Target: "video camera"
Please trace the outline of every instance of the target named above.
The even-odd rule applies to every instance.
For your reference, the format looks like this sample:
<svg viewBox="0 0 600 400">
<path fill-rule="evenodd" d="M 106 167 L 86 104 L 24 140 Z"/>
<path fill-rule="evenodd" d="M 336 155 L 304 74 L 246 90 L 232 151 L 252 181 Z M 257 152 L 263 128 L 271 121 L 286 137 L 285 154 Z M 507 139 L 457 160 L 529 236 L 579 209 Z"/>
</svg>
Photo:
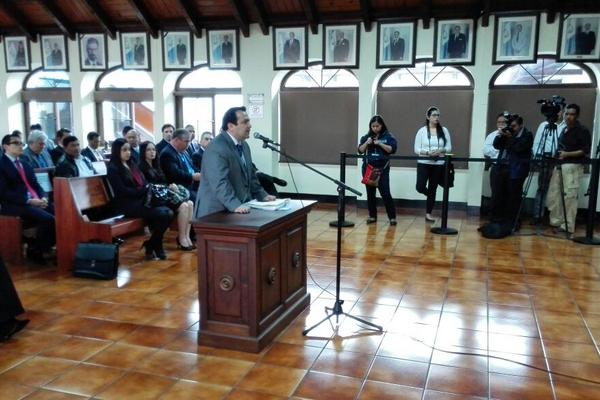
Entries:
<svg viewBox="0 0 600 400">
<path fill-rule="evenodd" d="M 536 102 L 541 105 L 541 113 L 546 117 L 547 121 L 553 123 L 557 122 L 559 117 L 558 114 L 564 107 L 566 105 L 564 97 L 558 95 L 554 95 L 550 100 L 546 99 L 541 99 Z"/>
<path fill-rule="evenodd" d="M 506 127 L 502 128 L 501 131 L 504 132 L 511 134 L 513 133 L 511 127 L 511 123 L 515 120 L 519 118 L 519 114 L 512 114 L 508 111 L 503 111 L 502 116 L 507 120 L 507 124 Z"/>
</svg>

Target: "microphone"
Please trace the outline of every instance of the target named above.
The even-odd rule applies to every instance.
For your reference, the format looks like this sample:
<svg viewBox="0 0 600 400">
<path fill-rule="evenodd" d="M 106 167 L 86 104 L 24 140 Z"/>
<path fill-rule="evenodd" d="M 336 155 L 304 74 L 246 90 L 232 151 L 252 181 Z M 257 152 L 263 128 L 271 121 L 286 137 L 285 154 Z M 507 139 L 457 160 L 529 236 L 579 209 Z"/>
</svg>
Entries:
<svg viewBox="0 0 600 400">
<path fill-rule="evenodd" d="M 258 132 L 254 132 L 253 134 L 254 138 L 261 140 L 266 144 L 267 143 L 269 143 L 275 146 L 280 146 L 279 143 L 276 142 L 271 139 L 266 137 L 262 135 Z"/>
</svg>

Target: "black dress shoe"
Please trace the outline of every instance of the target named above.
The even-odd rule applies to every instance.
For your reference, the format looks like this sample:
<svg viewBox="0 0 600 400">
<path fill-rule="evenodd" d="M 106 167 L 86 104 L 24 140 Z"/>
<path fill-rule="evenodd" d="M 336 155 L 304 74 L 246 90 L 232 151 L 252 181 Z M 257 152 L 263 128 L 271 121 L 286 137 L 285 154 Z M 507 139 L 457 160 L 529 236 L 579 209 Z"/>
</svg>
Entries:
<svg viewBox="0 0 600 400">
<path fill-rule="evenodd" d="M 18 320 L 14 318 L 0 325 L 0 341 L 6 341 L 10 339 L 14 335 L 25 328 L 30 321 L 29 319 Z"/>
<path fill-rule="evenodd" d="M 33 250 L 28 250 L 27 253 L 27 258 L 34 263 L 38 265 L 42 266 L 46 265 L 46 261 L 43 256 L 43 254 L 41 251 Z"/>
</svg>

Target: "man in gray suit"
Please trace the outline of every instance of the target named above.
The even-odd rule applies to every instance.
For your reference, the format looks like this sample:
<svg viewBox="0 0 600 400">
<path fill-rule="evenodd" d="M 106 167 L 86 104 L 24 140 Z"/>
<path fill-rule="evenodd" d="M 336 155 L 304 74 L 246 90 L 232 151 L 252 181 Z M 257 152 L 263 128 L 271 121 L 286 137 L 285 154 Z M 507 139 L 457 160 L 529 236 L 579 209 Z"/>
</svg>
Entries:
<svg viewBox="0 0 600 400">
<path fill-rule="evenodd" d="M 244 203 L 253 199 L 268 201 L 275 200 L 275 196 L 269 195 L 262 189 L 252 168 L 252 160 L 249 146 L 245 141 L 249 136 L 251 125 L 245 107 L 235 107 L 229 109 L 224 116 L 220 134 L 214 139 L 203 155 L 202 164 L 202 177 L 198 194 L 199 205 L 196 217 L 200 217 L 225 210 L 237 213 L 249 213 L 250 209 Z"/>
<path fill-rule="evenodd" d="M 46 148 L 46 145 L 48 141 L 47 135 L 41 130 L 34 130 L 30 132 L 28 139 L 28 147 L 23 151 L 22 158 L 29 163 L 32 168 L 45 168 L 54 167 L 54 164 L 49 153 Z"/>
</svg>

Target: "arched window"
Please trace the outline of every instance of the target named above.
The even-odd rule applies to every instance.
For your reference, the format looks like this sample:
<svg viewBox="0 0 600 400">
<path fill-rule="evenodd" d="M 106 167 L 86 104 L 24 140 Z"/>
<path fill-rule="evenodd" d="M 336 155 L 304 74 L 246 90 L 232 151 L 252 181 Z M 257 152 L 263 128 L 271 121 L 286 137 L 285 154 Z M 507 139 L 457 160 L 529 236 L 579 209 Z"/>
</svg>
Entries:
<svg viewBox="0 0 600 400">
<path fill-rule="evenodd" d="M 200 66 L 193 70 L 181 75 L 177 82 L 175 91 L 177 116 L 176 125 L 180 127 L 189 124 L 194 126 L 199 136 L 201 132 L 209 131 L 216 135 L 220 128 L 222 117 L 228 108 L 243 105 L 243 98 L 241 92 L 242 82 L 238 73 L 234 71 L 222 70 L 211 70 L 206 66 Z"/>
<path fill-rule="evenodd" d="M 56 131 L 61 128 L 72 129 L 72 120 L 71 85 L 69 77 L 67 73 L 63 71 L 45 71 L 40 68 L 31 72 L 26 78 L 24 82 L 22 94 L 22 100 L 25 105 L 26 126 L 37 123 L 41 124 L 42 128 L 47 134 L 49 138 L 54 139 Z"/>
<path fill-rule="evenodd" d="M 358 121 L 358 80 L 351 71 L 343 69 L 323 69 L 321 64 L 312 64 L 308 69 L 289 72 L 282 81 L 280 96 L 280 141 L 289 153 L 304 161 L 323 164 L 338 164 L 340 152 L 355 153 L 357 144 L 356 129 Z M 350 160 L 349 163 L 356 164 L 356 160 Z"/>
<path fill-rule="evenodd" d="M 379 81 L 377 95 L 377 111 L 384 119 L 388 128 L 395 136 L 398 142 L 397 155 L 414 155 L 414 142 L 416 133 L 425 123 L 426 119 L 425 115 L 428 108 L 432 106 L 438 107 L 441 115 L 440 123 L 449 130 L 452 144 L 453 153 L 461 157 L 469 155 L 469 150 L 473 101 L 473 79 L 467 70 L 458 66 L 434 66 L 430 60 L 421 60 L 412 67 L 393 69 L 386 72 Z M 397 161 L 392 165 L 407 167 L 415 167 L 415 161 Z M 456 168 L 465 168 L 463 164 L 457 163 Z"/>
<path fill-rule="evenodd" d="M 152 91 L 153 83 L 150 74 L 144 71 L 124 70 L 119 66 L 106 71 L 97 79 L 95 95 L 96 107 L 99 133 L 101 132 L 105 140 L 111 141 L 122 136 L 122 128 L 127 125 L 134 127 L 140 134 L 141 140 L 154 140 L 154 127 L 153 123 L 154 111 L 154 104 Z"/>
<path fill-rule="evenodd" d="M 593 122 L 596 99 L 596 80 L 592 71 L 585 64 L 563 62 L 557 61 L 553 58 L 547 56 L 538 58 L 537 63 L 527 64 L 506 65 L 499 68 L 490 81 L 490 86 L 488 105 L 487 128 L 485 132 L 489 132 L 495 128 L 496 115 L 504 109 L 523 117 L 526 127 L 535 132 L 538 124 L 546 118 L 541 114 L 538 100 L 551 99 L 555 94 L 564 97 L 567 103 L 577 103 L 581 108 L 580 122 L 587 126 L 593 126 Z"/>
</svg>

